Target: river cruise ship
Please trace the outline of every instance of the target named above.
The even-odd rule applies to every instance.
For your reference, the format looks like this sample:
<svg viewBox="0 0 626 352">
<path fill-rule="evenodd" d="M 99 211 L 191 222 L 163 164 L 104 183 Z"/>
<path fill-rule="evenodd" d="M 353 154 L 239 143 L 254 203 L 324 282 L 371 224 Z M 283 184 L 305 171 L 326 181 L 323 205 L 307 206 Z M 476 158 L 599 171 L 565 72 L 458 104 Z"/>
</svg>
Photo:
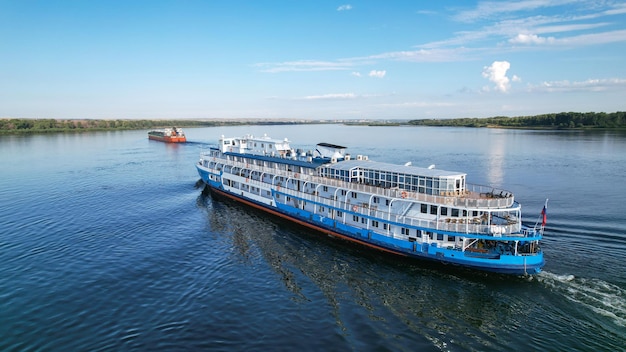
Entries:
<svg viewBox="0 0 626 352">
<path fill-rule="evenodd" d="M 539 245 L 546 221 L 539 221 L 532 227 L 522 223 L 521 206 L 510 192 L 490 187 L 468 184 L 465 173 L 372 161 L 365 155 L 349 155 L 346 147 L 328 143 L 318 143 L 312 151 L 294 150 L 287 139 L 273 139 L 267 136 L 246 135 L 242 137 L 220 137 L 218 146 L 202 152 L 196 166 L 199 175 L 210 191 L 286 219 L 325 234 L 398 255 L 435 261 L 491 272 L 520 275 L 539 273 L 544 264 L 543 254 Z"/>
</svg>

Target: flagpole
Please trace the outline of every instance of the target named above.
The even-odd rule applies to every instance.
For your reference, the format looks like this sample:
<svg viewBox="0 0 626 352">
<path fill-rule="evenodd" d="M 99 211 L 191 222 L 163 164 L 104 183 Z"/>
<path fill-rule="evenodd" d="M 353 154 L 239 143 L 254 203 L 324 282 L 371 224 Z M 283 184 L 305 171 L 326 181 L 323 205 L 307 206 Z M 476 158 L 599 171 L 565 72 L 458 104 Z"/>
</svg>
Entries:
<svg viewBox="0 0 626 352">
<path fill-rule="evenodd" d="M 534 228 L 537 229 L 537 227 L 538 227 L 540 220 L 542 224 L 540 229 L 543 235 L 543 230 L 545 226 L 545 224 L 543 220 L 545 218 L 544 215 L 547 210 L 548 200 L 550 199 L 546 198 L 546 200 L 544 204 L 544 207 L 541 212 L 535 224 Z"/>
<path fill-rule="evenodd" d="M 544 206 L 541 213 L 542 220 L 541 233 L 543 234 L 544 229 L 546 224 L 547 216 L 548 199 L 547 197 Z"/>
</svg>

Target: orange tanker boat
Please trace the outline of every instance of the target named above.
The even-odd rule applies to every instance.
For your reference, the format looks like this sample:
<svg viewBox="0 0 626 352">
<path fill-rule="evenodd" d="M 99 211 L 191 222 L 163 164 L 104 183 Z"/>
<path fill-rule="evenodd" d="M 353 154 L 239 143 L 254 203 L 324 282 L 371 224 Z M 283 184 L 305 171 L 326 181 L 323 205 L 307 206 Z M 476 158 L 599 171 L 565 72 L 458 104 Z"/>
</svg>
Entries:
<svg viewBox="0 0 626 352">
<path fill-rule="evenodd" d="M 182 143 L 186 142 L 186 138 L 184 133 L 181 128 L 171 127 L 173 128 L 168 128 L 161 130 L 153 130 L 148 132 L 148 139 L 153 140 L 170 143 Z"/>
</svg>

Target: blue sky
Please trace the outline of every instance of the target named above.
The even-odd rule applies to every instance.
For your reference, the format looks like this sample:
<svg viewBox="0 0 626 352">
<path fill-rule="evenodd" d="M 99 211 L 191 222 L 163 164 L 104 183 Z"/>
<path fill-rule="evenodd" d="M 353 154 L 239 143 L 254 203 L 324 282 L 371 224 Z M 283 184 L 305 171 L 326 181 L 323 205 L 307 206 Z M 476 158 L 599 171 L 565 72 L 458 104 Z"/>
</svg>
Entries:
<svg viewBox="0 0 626 352">
<path fill-rule="evenodd" d="M 176 1 L 60 1 L 0 0 L 0 117 L 33 118 L 106 118 L 119 119 L 202 118 L 397 119 L 517 116 L 566 111 L 626 111 L 626 3 L 622 1 L 581 0 L 463 1 L 240 1 L 236 0 Z"/>
</svg>

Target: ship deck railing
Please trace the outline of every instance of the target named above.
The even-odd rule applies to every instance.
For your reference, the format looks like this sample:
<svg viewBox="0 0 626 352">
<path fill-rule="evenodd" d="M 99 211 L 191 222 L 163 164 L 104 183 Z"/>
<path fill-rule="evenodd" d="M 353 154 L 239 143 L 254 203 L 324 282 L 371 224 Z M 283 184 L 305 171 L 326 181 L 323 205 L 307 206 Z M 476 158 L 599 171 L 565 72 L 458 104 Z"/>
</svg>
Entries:
<svg viewBox="0 0 626 352">
<path fill-rule="evenodd" d="M 514 203 L 514 197 L 510 192 L 486 186 L 471 184 L 466 184 L 466 190 L 462 192 L 446 192 L 446 195 L 435 195 L 417 192 L 396 187 L 392 188 L 387 188 L 355 182 L 347 182 L 342 180 L 307 174 L 303 174 L 292 171 L 282 170 L 239 161 L 227 160 L 228 164 L 253 171 L 264 172 L 270 172 L 275 175 L 281 176 L 288 179 L 297 179 L 318 184 L 355 191 L 368 193 L 391 198 L 402 198 L 451 207 L 466 208 L 497 209 L 503 209 L 510 208 Z M 221 157 L 219 151 L 211 151 L 202 154 L 207 157 Z"/>
<path fill-rule="evenodd" d="M 467 191 L 463 195 L 443 196 L 432 195 L 395 188 L 383 188 L 365 184 L 348 182 L 336 179 L 296 173 L 296 172 L 271 168 L 238 161 L 227 160 L 227 164 L 246 170 L 255 171 L 283 177 L 287 180 L 294 179 L 347 190 L 368 193 L 393 198 L 432 203 L 453 207 L 482 209 L 496 211 L 500 209 L 509 209 L 514 203 L 513 196 L 508 193 L 506 197 L 492 196 L 494 188 L 476 185 L 481 192 Z M 432 229 L 457 233 L 474 234 L 480 234 L 495 237 L 534 237 L 534 232 L 523 231 L 519 222 L 507 224 L 484 224 L 474 217 L 458 217 L 454 223 L 451 217 L 445 217 L 434 219 L 426 219 L 387 212 L 360 204 L 353 204 L 336 199 L 329 198 L 292 189 L 288 187 L 282 187 L 281 192 L 297 198 L 341 209 L 349 213 L 356 205 L 355 214 L 366 215 L 370 217 L 427 229 Z M 266 188 L 269 184 L 253 178 L 248 178 L 247 183 Z M 215 157 L 215 153 L 204 153 L 203 155 L 209 157 Z M 246 177 L 241 176 L 243 181 Z M 484 193 L 488 194 L 485 199 Z"/>
<path fill-rule="evenodd" d="M 462 217 L 457 218 L 452 222 L 450 217 L 443 217 L 437 218 L 434 214 L 432 219 L 428 219 L 394 213 L 367 206 L 320 196 L 320 195 L 311 194 L 287 188 L 281 188 L 280 192 L 291 197 L 337 209 L 341 209 L 343 212 L 360 216 L 366 216 L 373 220 L 393 222 L 411 227 L 423 228 L 426 231 L 444 231 L 461 234 L 483 235 L 504 240 L 508 237 L 534 237 L 534 233 L 530 231 L 523 231 L 520 222 L 496 224 L 484 224 L 479 217 Z M 255 181 L 260 185 L 264 182 Z"/>
</svg>

